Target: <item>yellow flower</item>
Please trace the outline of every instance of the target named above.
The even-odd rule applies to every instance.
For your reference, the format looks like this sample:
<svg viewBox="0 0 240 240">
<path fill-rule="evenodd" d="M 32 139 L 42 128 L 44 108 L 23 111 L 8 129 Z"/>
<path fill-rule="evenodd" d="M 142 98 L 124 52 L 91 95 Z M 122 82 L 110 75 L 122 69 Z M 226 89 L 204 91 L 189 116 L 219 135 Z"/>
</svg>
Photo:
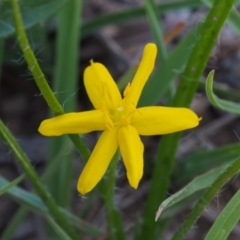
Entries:
<svg viewBox="0 0 240 240">
<path fill-rule="evenodd" d="M 149 135 L 166 134 L 183 130 L 195 127 L 199 124 L 199 119 L 194 112 L 186 108 L 154 107 L 148 107 L 136 108 L 142 90 L 154 67 L 157 49 L 155 44 L 150 43 L 145 46 L 142 59 L 132 82 L 127 85 L 122 97 L 115 82 L 108 71 L 102 64 L 93 62 L 87 67 L 84 73 L 84 82 L 86 90 L 95 110 L 77 113 L 68 113 L 42 121 L 38 131 L 45 136 L 58 136 L 64 134 L 81 134 L 93 131 L 103 131 L 94 149 L 79 178 L 77 188 L 79 192 L 83 195 L 92 190 L 104 175 L 114 154 L 119 147 L 127 172 L 128 179 L 131 186 L 136 189 L 143 174 L 143 154 L 144 148 L 139 135 Z"/>
</svg>

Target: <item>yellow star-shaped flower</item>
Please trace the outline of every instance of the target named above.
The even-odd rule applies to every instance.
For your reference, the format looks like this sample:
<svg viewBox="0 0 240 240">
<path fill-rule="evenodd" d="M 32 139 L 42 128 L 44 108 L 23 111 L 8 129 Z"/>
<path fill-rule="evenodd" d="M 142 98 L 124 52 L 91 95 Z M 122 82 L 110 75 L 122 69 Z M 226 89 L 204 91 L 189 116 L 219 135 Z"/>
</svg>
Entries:
<svg viewBox="0 0 240 240">
<path fill-rule="evenodd" d="M 127 85 L 122 98 L 117 86 L 115 82 L 106 68 L 102 64 L 91 61 L 91 65 L 85 69 L 84 76 L 84 84 L 89 97 L 95 109 L 90 111 L 64 114 L 50 119 L 44 120 L 39 127 L 39 132 L 46 136 L 58 136 L 64 134 L 81 134 L 88 133 L 92 131 L 103 131 L 90 157 L 79 178 L 77 188 L 79 192 L 83 195 L 92 190 L 104 175 L 114 154 L 119 147 L 127 172 L 128 179 L 131 186 L 136 189 L 143 174 L 143 154 L 144 148 L 139 135 L 154 135 L 171 133 L 195 127 L 199 124 L 199 118 L 194 112 L 186 108 L 156 107 L 148 107 L 136 108 L 142 90 L 154 67 L 157 49 L 155 44 L 150 43 L 145 46 L 142 59 L 132 82 Z"/>
</svg>

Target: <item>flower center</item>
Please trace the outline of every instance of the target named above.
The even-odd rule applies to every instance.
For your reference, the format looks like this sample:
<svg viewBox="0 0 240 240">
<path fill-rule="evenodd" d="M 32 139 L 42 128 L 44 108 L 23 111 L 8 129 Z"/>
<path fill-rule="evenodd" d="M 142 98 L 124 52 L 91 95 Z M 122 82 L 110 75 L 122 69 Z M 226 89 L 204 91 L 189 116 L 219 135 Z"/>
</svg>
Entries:
<svg viewBox="0 0 240 240">
<path fill-rule="evenodd" d="M 129 124 L 130 124 L 131 117 L 131 113 L 130 115 L 123 106 L 120 106 L 115 109 L 111 114 L 110 112 L 110 117 L 112 120 L 114 124 L 114 127 L 118 127 L 125 126 Z"/>
<path fill-rule="evenodd" d="M 101 108 L 103 115 L 103 116 L 106 126 L 108 129 L 119 128 L 123 126 L 129 125 L 131 122 L 131 116 L 135 109 L 134 110 L 130 110 L 126 107 L 122 106 L 117 107 L 117 108 L 110 111 L 108 111 L 105 107 L 103 103 Z"/>
</svg>

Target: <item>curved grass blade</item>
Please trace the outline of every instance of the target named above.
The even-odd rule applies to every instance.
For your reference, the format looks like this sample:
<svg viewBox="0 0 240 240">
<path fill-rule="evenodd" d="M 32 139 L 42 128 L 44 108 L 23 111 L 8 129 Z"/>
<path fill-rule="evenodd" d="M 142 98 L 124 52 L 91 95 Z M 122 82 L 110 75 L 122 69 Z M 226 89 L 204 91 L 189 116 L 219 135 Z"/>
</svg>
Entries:
<svg viewBox="0 0 240 240">
<path fill-rule="evenodd" d="M 17 0 L 11 0 L 12 7 L 14 20 L 16 28 L 16 34 L 18 38 L 21 49 L 24 55 L 24 57 L 28 65 L 29 70 L 30 70 L 39 89 L 45 100 L 51 109 L 54 114 L 57 115 L 64 114 L 64 111 L 61 105 L 56 98 L 49 85 L 46 79 L 30 46 L 28 40 L 23 24 L 20 7 Z M 87 161 L 90 153 L 86 145 L 82 139 L 76 134 L 68 135 L 76 147 L 79 151 L 84 160 Z"/>
<path fill-rule="evenodd" d="M 194 194 L 200 191 L 202 191 L 209 187 L 226 168 L 226 164 L 222 166 L 212 170 L 202 175 L 197 177 L 194 179 L 188 184 L 183 188 L 163 201 L 159 207 L 157 212 L 156 215 L 155 221 L 157 221 L 162 212 L 163 211 L 168 208 L 176 204 Z M 229 161 L 231 162 L 234 160 L 232 159 Z"/>
<path fill-rule="evenodd" d="M 83 24 L 82 29 L 83 36 L 91 33 L 101 28 L 109 25 L 122 23 L 140 17 L 144 16 L 146 14 L 145 9 L 144 7 L 138 7 L 140 8 L 136 8 L 123 11 L 122 12 L 118 12 L 100 17 L 98 17 L 92 20 L 90 20 Z M 190 8 L 202 6 L 203 5 L 201 1 L 199 0 L 191 1 L 193 0 L 178 0 L 176 1 L 172 1 L 156 4 L 156 12 L 157 10 L 160 14 L 161 13 L 182 8 L 186 7 Z"/>
<path fill-rule="evenodd" d="M 182 73 L 193 47 L 194 42 L 198 41 L 197 37 L 200 33 L 202 25 L 203 24 L 199 22 L 197 26 L 187 35 L 169 55 L 168 59 L 155 72 L 151 77 L 146 86 L 143 90 L 143 92 L 139 101 L 139 106 L 146 106 L 156 104 L 159 100 L 167 91 L 172 82 L 178 75 Z M 240 16 L 238 12 L 234 9 L 232 9 L 227 19 L 227 21 L 240 36 L 239 24 L 240 26 Z M 208 7 L 212 5 L 213 0 L 202 0 Z"/>
<path fill-rule="evenodd" d="M 23 171 L 31 182 L 35 190 L 44 202 L 48 208 L 48 209 L 52 216 L 55 220 L 72 238 L 74 240 L 74 239 L 79 240 L 79 236 L 75 229 L 73 227 L 67 220 L 64 214 L 60 211 L 55 202 L 41 181 L 38 175 L 33 167 L 30 162 L 30 161 L 17 142 L 10 132 L 6 127 L 0 119 L 0 136 L 4 142 L 11 149 L 20 165 Z M 11 187 L 10 192 L 12 188 Z"/>
<path fill-rule="evenodd" d="M 156 4 L 155 4 L 154 0 L 144 0 L 145 7 L 146 9 L 146 13 L 152 33 L 158 49 L 158 58 L 161 64 L 166 61 L 167 55 L 168 55 L 166 46 L 163 39 L 163 32 L 162 27 L 158 19 L 157 12 Z"/>
<path fill-rule="evenodd" d="M 47 216 L 51 217 L 48 210 L 46 206 L 40 198 L 34 194 L 20 188 L 20 187 L 15 186 L 7 190 L 6 194 L 21 204 L 24 205 L 32 210 L 45 217 Z M 96 228 L 91 226 L 86 222 L 80 219 L 76 216 L 64 209 L 59 207 L 59 209 L 67 218 L 74 226 L 84 233 L 86 233 L 91 236 L 98 236 L 102 233 Z M 0 175 L 0 186 L 3 187 L 9 185 L 9 181 L 8 181 Z"/>
<path fill-rule="evenodd" d="M 6 186 L 0 188 L 0 196 L 6 192 L 13 187 L 17 185 L 25 178 L 25 174 L 22 174 L 22 175 L 12 181 L 7 185 L 4 185 Z"/>
<path fill-rule="evenodd" d="M 239 220 L 240 218 L 240 190 L 238 190 L 238 191 L 232 198 L 227 205 L 222 211 L 208 233 L 204 240 L 226 240 L 228 237 L 230 233 Z"/>
<path fill-rule="evenodd" d="M 226 20 L 235 0 L 215 0 L 213 5 L 199 31 L 198 37 L 195 41 L 185 69 L 182 74 L 180 82 L 172 103 L 172 106 L 177 107 L 187 107 L 191 102 L 195 94 L 212 49 L 214 46 L 219 33 Z M 164 200 L 168 186 L 169 186 L 171 174 L 173 169 L 176 152 L 181 133 L 170 134 L 162 137 L 157 159 L 153 172 L 152 180 L 144 216 L 144 223 L 141 238 L 141 240 L 149 239 L 154 239 L 158 223 L 153 224 L 150 218 L 154 219 L 157 208 L 160 202 Z M 186 235 L 182 234 L 181 237 L 182 240 Z M 216 17 L 218 21 L 213 21 Z"/>
<path fill-rule="evenodd" d="M 173 237 L 172 240 L 182 240 L 195 223 L 209 203 L 214 197 L 229 180 L 239 172 L 240 166 L 240 157 L 239 157 L 233 161 L 233 163 L 228 166 L 225 171 L 222 172 L 218 177 L 206 191 L 198 201 L 197 203 L 191 212 L 185 219 L 178 230 Z"/>
<path fill-rule="evenodd" d="M 206 82 L 206 93 L 209 100 L 212 105 L 224 111 L 232 113 L 238 115 L 240 115 L 240 104 L 218 98 L 213 92 L 213 83 L 214 71 L 211 71 L 208 75 Z"/>
<path fill-rule="evenodd" d="M 237 158 L 239 155 L 240 143 L 236 143 L 229 145 L 218 148 L 211 150 L 206 151 L 206 150 L 199 151 L 189 155 L 186 158 L 182 159 L 181 163 L 176 165 L 173 175 L 174 183 L 175 181 L 175 186 L 180 186 L 190 180 L 194 178 L 194 177 L 221 165 L 227 163 L 233 159 Z"/>
<path fill-rule="evenodd" d="M 53 220 L 50 216 L 46 216 L 47 221 L 49 224 L 53 229 L 59 237 L 60 240 L 71 240 L 71 238 L 65 233 L 67 232 L 64 232 L 54 220 L 54 218 Z"/>
<path fill-rule="evenodd" d="M 31 27 L 38 23 L 43 21 L 64 6 L 69 0 L 33 0 L 35 1 L 29 0 L 21 0 L 19 2 L 23 10 L 23 18 L 24 26 L 26 29 Z M 12 19 L 11 9 L 9 1 L 3 1 L 0 11 L 0 38 L 5 37 L 15 32 L 15 28 Z"/>
</svg>

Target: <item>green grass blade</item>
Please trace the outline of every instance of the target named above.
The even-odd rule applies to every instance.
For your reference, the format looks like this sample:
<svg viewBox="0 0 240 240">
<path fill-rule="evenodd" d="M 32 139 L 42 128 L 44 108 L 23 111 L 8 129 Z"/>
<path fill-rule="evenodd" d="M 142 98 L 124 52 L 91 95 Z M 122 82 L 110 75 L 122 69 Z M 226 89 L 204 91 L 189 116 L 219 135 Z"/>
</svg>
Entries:
<svg viewBox="0 0 240 240">
<path fill-rule="evenodd" d="M 82 29 L 83 36 L 84 35 L 89 34 L 101 28 L 109 25 L 122 23 L 140 17 L 144 16 L 146 14 L 145 9 L 145 7 L 140 7 L 138 8 L 130 9 L 125 11 L 111 14 L 100 17 L 95 18 L 97 19 L 90 20 L 83 24 Z M 191 1 L 193 0 L 178 0 L 176 1 L 170 1 L 163 3 L 156 4 L 156 10 L 160 13 L 161 13 L 186 7 L 196 7 L 201 6 L 203 5 L 201 1 L 199 0 Z"/>
<path fill-rule="evenodd" d="M 195 27 L 177 46 L 169 55 L 167 59 L 152 75 L 144 88 L 138 104 L 138 106 L 147 106 L 156 104 L 162 96 L 166 93 L 170 86 L 173 81 L 183 70 L 186 64 L 190 54 L 192 50 L 193 44 L 196 40 L 196 35 L 199 28 Z"/>
<path fill-rule="evenodd" d="M 196 176 L 205 172 L 222 164 L 224 164 L 233 159 L 237 158 L 239 155 L 240 143 L 237 143 L 233 144 L 217 148 L 213 150 L 203 151 L 199 151 L 192 154 L 183 159 L 182 159 L 181 163 L 176 165 L 173 175 L 173 181 L 175 182 L 175 186 L 180 186 L 188 181 L 192 179 Z"/>
<path fill-rule="evenodd" d="M 0 196 L 6 192 L 11 188 L 17 185 L 25 178 L 25 174 L 22 174 L 22 175 L 12 181 L 7 185 L 3 187 L 0 188 Z"/>
<path fill-rule="evenodd" d="M 71 238 L 65 233 L 67 232 L 64 232 L 54 220 L 54 218 L 53 220 L 50 216 L 46 216 L 47 221 L 52 228 L 58 236 L 59 238 L 57 239 L 64 240 L 71 240 Z"/>
<path fill-rule="evenodd" d="M 66 5 L 58 14 L 59 25 L 58 30 L 56 44 L 56 56 L 55 77 L 53 87 L 53 92 L 59 92 L 60 94 L 56 95 L 57 99 L 64 108 L 64 111 L 68 112 L 72 112 L 76 111 L 77 89 L 79 62 L 78 64 L 80 32 L 80 20 L 82 5 L 83 1 L 73 0 Z M 51 187 L 51 191 L 59 206 L 68 206 L 71 200 L 73 190 L 72 192 L 73 160 L 73 151 L 68 151 L 59 158 L 64 158 L 59 169 L 54 176 L 53 180 L 50 183 Z M 54 159 L 55 155 L 58 155 L 58 151 L 68 144 L 69 140 L 66 135 L 55 138 L 51 138 L 50 142 L 49 157 L 48 159 Z"/>
<path fill-rule="evenodd" d="M 238 115 L 240 115 L 240 104 L 239 104 L 225 100 L 218 98 L 213 92 L 213 83 L 214 71 L 211 71 L 208 76 L 206 82 L 206 93 L 209 100 L 211 104 L 217 108 L 218 108 L 224 111 L 232 113 Z"/>
<path fill-rule="evenodd" d="M 143 91 L 139 102 L 139 106 L 146 106 L 156 104 L 159 100 L 167 91 L 169 87 L 172 82 L 183 70 L 188 60 L 190 54 L 192 50 L 193 44 L 196 40 L 202 25 L 202 23 L 198 23 L 198 25 L 182 40 L 169 56 L 166 62 L 159 68 L 155 72 L 151 77 Z M 240 33 L 239 27 L 240 23 L 240 16 L 238 12 L 234 9 L 232 9 L 228 17 L 227 21 L 233 28 L 239 35 Z M 210 6 L 212 5 L 213 0 L 204 0 L 205 5 Z"/>
<path fill-rule="evenodd" d="M 201 28 L 200 28 L 198 37 L 195 41 L 194 47 L 192 49 L 185 69 L 181 76 L 181 80 L 178 87 L 177 91 L 173 100 L 172 106 L 177 107 L 187 107 L 191 102 L 198 86 L 212 49 L 214 46 L 219 33 L 230 11 L 234 1 L 232 0 L 216 0 L 213 6 L 209 12 Z M 152 219 L 154 219 L 156 210 L 159 205 L 159 203 L 163 201 L 168 188 L 175 158 L 176 151 L 181 134 L 177 133 L 167 135 L 162 138 L 157 160 L 153 172 L 152 180 L 144 216 L 144 223 L 142 231 L 141 240 L 149 239 L 154 239 L 157 227 L 157 223 L 152 224 Z M 217 19 L 217 22 L 212 20 Z"/>
<path fill-rule="evenodd" d="M 173 237 L 172 240 L 182 240 L 195 223 L 209 203 L 214 197 L 229 180 L 239 172 L 240 166 L 240 157 L 239 157 L 231 164 L 227 167 L 225 171 L 222 172 L 219 176 L 206 191 L 203 195 L 199 200 L 191 212 L 185 219 L 185 220 L 180 227 Z"/>
<path fill-rule="evenodd" d="M 19 187 L 15 186 L 7 191 L 6 194 L 10 197 L 17 201 L 19 203 L 27 207 L 37 213 L 44 216 L 44 217 L 48 216 L 51 217 L 47 208 L 43 201 L 37 196 L 34 194 L 22 189 Z M 76 216 L 64 209 L 59 207 L 59 211 L 60 211 L 67 217 L 68 221 L 81 231 L 84 233 L 86 233 L 91 236 L 98 236 L 102 233 L 97 228 L 93 227 L 86 222 L 80 219 Z M 9 184 L 9 181 L 8 181 L 1 176 L 0 177 L 0 186 L 4 187 L 5 186 Z"/>
<path fill-rule="evenodd" d="M 238 191 L 232 198 L 227 205 L 220 214 L 217 219 L 214 223 L 207 235 L 204 239 L 207 240 L 226 240 L 228 237 L 230 233 L 239 220 L 240 218 L 240 190 L 238 190 Z"/>
<path fill-rule="evenodd" d="M 24 57 L 28 65 L 28 67 L 31 72 L 38 87 L 40 91 L 53 113 L 56 115 L 64 114 L 63 108 L 56 98 L 49 85 L 43 73 L 33 52 L 29 44 L 23 24 L 20 8 L 17 0 L 11 0 L 13 14 L 16 30 L 16 34 L 18 38 L 21 49 L 24 55 Z M 89 155 L 89 151 L 86 145 L 82 139 L 77 135 L 68 135 L 78 150 L 85 161 L 87 160 Z"/>
<path fill-rule="evenodd" d="M 120 91 L 122 92 L 125 88 L 129 82 L 131 82 L 137 70 L 137 67 L 135 66 L 133 66 L 127 70 L 128 71 L 124 73 L 126 74 L 122 74 L 124 75 L 118 80 L 117 84 Z"/>
<path fill-rule="evenodd" d="M 180 190 L 172 195 L 162 202 L 156 214 L 155 220 L 156 222 L 162 212 L 163 211 L 168 208 L 176 204 L 194 194 L 197 192 L 204 190 L 210 186 L 225 169 L 226 167 L 226 163 L 225 165 L 212 170 L 204 174 L 199 176 L 194 179 L 188 184 Z M 229 162 L 233 162 L 233 159 L 230 159 Z"/>
<path fill-rule="evenodd" d="M 103 185 L 104 184 L 99 184 L 100 192 L 102 197 L 104 201 L 105 208 L 107 221 L 108 223 L 108 229 L 109 239 L 114 240 L 125 240 L 126 238 L 124 230 L 123 223 L 121 216 L 118 210 L 115 205 L 114 201 L 114 197 L 116 180 L 116 173 L 120 157 L 120 153 L 118 149 L 113 158 L 110 165 L 107 176 L 107 184 Z"/>
<path fill-rule="evenodd" d="M 154 0 L 144 0 L 145 5 L 146 9 L 147 16 L 150 26 L 152 33 L 158 49 L 158 58 L 160 63 L 163 64 L 165 61 L 167 57 L 167 50 L 164 42 L 163 41 L 163 31 L 157 16 L 156 4 L 155 6 Z"/>
<path fill-rule="evenodd" d="M 69 0 L 40 0 L 36 1 L 28 0 L 21 0 L 19 2 L 22 8 L 24 9 L 23 14 L 23 18 L 24 26 L 25 28 L 29 28 L 40 22 L 44 21 L 47 18 L 53 14 L 65 5 Z M 11 11 L 11 9 L 9 1 L 3 1 L 0 11 L 0 38 L 5 37 L 15 32 L 14 24 L 12 20 Z"/>
<path fill-rule="evenodd" d="M 2 139 L 8 146 L 14 154 L 22 169 L 32 184 L 35 190 L 44 202 L 48 208 L 48 209 L 52 216 L 55 220 L 72 238 L 73 239 L 79 240 L 79 237 L 77 233 L 67 220 L 65 216 L 61 212 L 58 208 L 55 202 L 48 192 L 45 187 L 42 183 L 40 179 L 35 170 L 31 164 L 25 153 L 24 153 L 19 145 L 8 129 L 5 126 L 1 120 L 0 121 L 0 136 Z"/>
<path fill-rule="evenodd" d="M 213 86 L 213 92 L 217 94 L 219 97 L 226 98 L 230 100 L 236 101 L 240 101 L 240 91 L 235 88 L 230 87 L 227 85 L 217 82 L 215 82 Z M 205 92 L 206 86 L 206 81 L 201 80 L 199 87 L 200 90 L 204 90 Z"/>
</svg>

